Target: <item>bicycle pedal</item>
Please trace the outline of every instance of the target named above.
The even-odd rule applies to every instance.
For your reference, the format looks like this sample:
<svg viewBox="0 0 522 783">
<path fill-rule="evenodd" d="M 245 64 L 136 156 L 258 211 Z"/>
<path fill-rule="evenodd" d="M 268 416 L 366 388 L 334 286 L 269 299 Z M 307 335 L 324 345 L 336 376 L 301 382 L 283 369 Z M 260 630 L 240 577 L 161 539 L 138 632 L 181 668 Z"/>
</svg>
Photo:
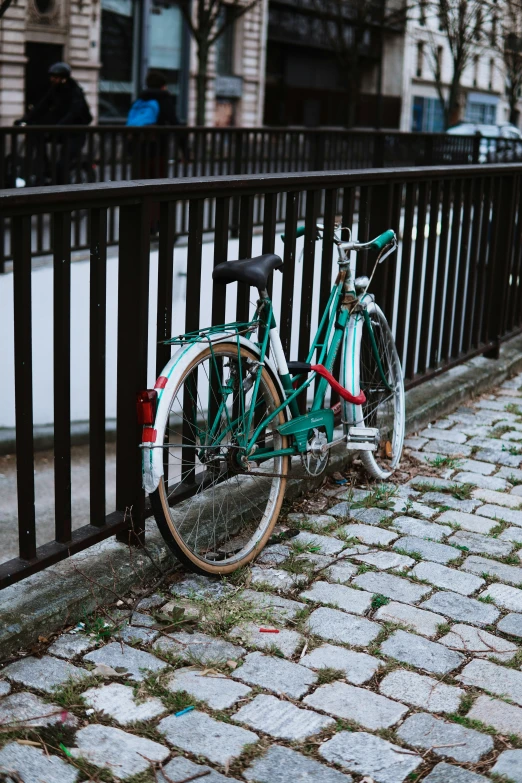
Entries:
<svg viewBox="0 0 522 783">
<path fill-rule="evenodd" d="M 378 447 L 380 436 L 378 428 L 358 427 L 354 426 L 349 428 L 346 440 L 346 446 L 347 450 L 362 451 L 375 451 Z"/>
</svg>

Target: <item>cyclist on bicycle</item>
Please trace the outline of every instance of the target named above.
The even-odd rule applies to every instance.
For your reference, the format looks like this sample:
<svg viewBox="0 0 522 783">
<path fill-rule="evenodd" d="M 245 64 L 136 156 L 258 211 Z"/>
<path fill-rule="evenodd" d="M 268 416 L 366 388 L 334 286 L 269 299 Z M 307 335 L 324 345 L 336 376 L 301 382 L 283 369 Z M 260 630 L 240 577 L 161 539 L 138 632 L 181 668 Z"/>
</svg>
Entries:
<svg viewBox="0 0 522 783">
<path fill-rule="evenodd" d="M 49 68 L 50 88 L 41 101 L 28 111 L 21 119 L 16 121 L 14 125 L 89 125 L 93 119 L 82 88 L 71 76 L 71 68 L 67 63 L 59 62 L 54 64 Z M 57 160 L 57 178 L 58 184 L 62 184 L 67 180 L 66 175 L 69 167 L 79 156 L 85 141 L 85 134 L 64 134 L 54 137 L 59 146 Z"/>
</svg>

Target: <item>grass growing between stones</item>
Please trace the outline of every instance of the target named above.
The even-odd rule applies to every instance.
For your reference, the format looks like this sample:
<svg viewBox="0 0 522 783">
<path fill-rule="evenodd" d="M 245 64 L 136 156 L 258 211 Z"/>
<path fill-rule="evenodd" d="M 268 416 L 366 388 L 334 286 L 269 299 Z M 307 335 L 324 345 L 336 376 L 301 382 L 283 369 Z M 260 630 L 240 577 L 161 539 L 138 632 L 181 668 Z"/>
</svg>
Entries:
<svg viewBox="0 0 522 783">
<path fill-rule="evenodd" d="M 317 681 L 318 685 L 323 685 L 331 683 L 338 680 L 345 680 L 345 672 L 340 669 L 336 669 L 332 667 L 325 667 L 317 670 Z"/>
<path fill-rule="evenodd" d="M 353 504 L 354 507 L 363 508 L 379 508 L 385 510 L 390 510 L 394 508 L 393 499 L 397 494 L 397 489 L 395 486 L 385 485 L 377 485 L 365 498 Z"/>
<path fill-rule="evenodd" d="M 274 623 L 274 611 L 272 606 L 257 606 L 251 601 L 236 594 L 228 595 L 216 599 L 204 598 L 194 600 L 201 609 L 198 625 L 199 630 L 213 636 L 220 636 L 225 635 L 236 625 L 246 622 Z"/>
<path fill-rule="evenodd" d="M 134 692 L 136 697 L 152 696 L 160 699 L 170 714 L 178 712 L 190 706 L 200 706 L 194 697 L 189 694 L 185 691 L 172 691 L 167 688 L 167 683 L 172 673 L 164 670 L 158 672 L 152 673 L 144 679 L 140 685 L 135 688 Z M 200 707 L 205 708 L 205 704 Z"/>
<path fill-rule="evenodd" d="M 372 596 L 371 604 L 372 608 L 376 610 L 383 606 L 388 604 L 390 602 L 390 598 L 385 596 L 381 594 L 377 594 Z"/>
<path fill-rule="evenodd" d="M 462 484 L 455 484 L 449 487 L 448 486 L 448 491 L 455 499 L 460 500 L 467 500 L 471 499 L 471 493 L 475 486 L 467 482 Z"/>
<path fill-rule="evenodd" d="M 439 469 L 447 468 L 448 469 L 456 469 L 460 467 L 461 461 L 457 458 L 446 456 L 438 455 L 433 458 L 427 460 L 427 464 L 434 468 Z"/>
</svg>

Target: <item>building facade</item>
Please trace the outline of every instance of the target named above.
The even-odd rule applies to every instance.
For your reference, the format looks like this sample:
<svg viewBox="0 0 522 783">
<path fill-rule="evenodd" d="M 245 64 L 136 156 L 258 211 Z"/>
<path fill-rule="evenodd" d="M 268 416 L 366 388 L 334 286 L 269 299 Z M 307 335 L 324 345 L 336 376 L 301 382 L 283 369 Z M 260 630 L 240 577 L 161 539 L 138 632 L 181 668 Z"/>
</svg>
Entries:
<svg viewBox="0 0 522 783">
<path fill-rule="evenodd" d="M 437 60 L 440 68 L 444 93 L 448 93 L 453 70 L 451 53 L 446 36 L 439 28 L 438 19 L 433 13 L 427 13 L 425 4 L 421 3 L 412 9 L 404 40 L 401 130 L 436 132 L 444 131 L 444 114 L 434 75 Z M 493 3 L 489 12 L 485 13 L 480 32 L 462 77 L 459 106 L 450 120 L 450 125 L 462 121 L 484 124 L 495 124 L 509 121 L 509 107 L 505 92 L 505 71 L 499 42 L 501 6 Z"/>
<path fill-rule="evenodd" d="M 170 91 L 176 96 L 178 116 L 182 122 L 195 123 L 197 57 L 195 46 L 177 3 L 170 0 L 14 0 L 7 13 L 0 21 L 0 124 L 9 125 L 44 95 L 49 86 L 47 70 L 52 63 L 63 60 L 71 64 L 74 76 L 84 89 L 95 122 L 119 123 L 124 122 L 131 104 L 142 88 L 148 68 L 159 69 L 166 74 Z M 260 0 L 250 11 L 230 25 L 213 48 L 208 69 L 206 125 L 257 125 L 262 122 L 264 94 L 268 0 Z"/>
</svg>

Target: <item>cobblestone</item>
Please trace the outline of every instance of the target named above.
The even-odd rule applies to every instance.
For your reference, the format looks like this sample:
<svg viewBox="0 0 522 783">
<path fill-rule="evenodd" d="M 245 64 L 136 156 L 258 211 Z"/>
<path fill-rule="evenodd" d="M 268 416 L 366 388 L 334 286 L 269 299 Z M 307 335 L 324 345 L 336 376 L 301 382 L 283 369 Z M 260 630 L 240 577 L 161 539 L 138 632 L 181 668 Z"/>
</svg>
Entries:
<svg viewBox="0 0 522 783">
<path fill-rule="evenodd" d="M 431 715 L 419 713 L 406 719 L 397 732 L 398 736 L 409 745 L 416 748 L 431 749 L 437 755 L 451 758 L 460 762 L 470 762 L 475 763 L 492 750 L 494 746 L 492 738 L 475 730 L 455 724 L 448 723 Z"/>
<path fill-rule="evenodd" d="M 414 607 L 409 605 L 396 602 L 391 602 L 387 605 L 383 606 L 378 609 L 374 616 L 376 620 L 395 623 L 406 626 L 422 636 L 433 637 L 437 635 L 439 626 L 445 622 L 445 618 L 441 615 Z"/>
<path fill-rule="evenodd" d="M 343 671 L 346 679 L 352 684 L 360 685 L 370 680 L 381 665 L 379 660 L 369 655 L 328 644 L 324 644 L 305 655 L 298 662 L 303 666 L 316 670 L 329 668 Z"/>
<path fill-rule="evenodd" d="M 514 585 L 522 584 L 522 567 L 510 566 L 492 559 L 478 556 L 470 556 L 462 563 L 461 568 L 474 574 L 487 575 L 490 577 L 495 577 L 501 581 Z"/>
<path fill-rule="evenodd" d="M 9 665 L 2 670 L 3 676 L 12 681 L 33 689 L 51 693 L 56 688 L 63 685 L 71 679 L 78 680 L 89 675 L 86 671 L 60 659 L 49 656 L 45 656 L 41 658 L 27 657 Z"/>
<path fill-rule="evenodd" d="M 481 505 L 481 501 L 475 500 L 461 500 L 454 497 L 450 493 L 434 492 L 426 492 L 423 497 L 423 502 L 436 506 L 445 506 L 464 513 L 472 513 L 477 507 Z"/>
<path fill-rule="evenodd" d="M 387 656 L 435 674 L 445 674 L 455 669 L 461 665 L 465 658 L 460 653 L 452 651 L 437 643 L 398 629 L 381 645 L 381 652 Z"/>
<path fill-rule="evenodd" d="M 450 713 L 457 712 L 462 698 L 465 693 L 463 689 L 445 684 L 426 676 L 403 670 L 396 670 L 387 675 L 380 683 L 380 691 L 384 695 L 410 705 L 420 707 L 434 713 Z"/>
<path fill-rule="evenodd" d="M 509 750 L 502 752 L 491 771 L 497 775 L 502 776 L 514 783 L 522 783 L 522 750 Z"/>
<path fill-rule="evenodd" d="M 256 564 L 263 565 L 278 565 L 284 562 L 289 556 L 291 551 L 289 546 L 281 544 L 276 544 L 271 546 L 266 547 L 256 560 Z M 303 514 L 298 516 L 304 516 Z"/>
<path fill-rule="evenodd" d="M 247 745 L 254 743 L 258 740 L 258 735 L 251 731 L 231 724 L 216 720 L 205 713 L 195 710 L 179 717 L 172 715 L 162 719 L 158 725 L 158 731 L 164 735 L 169 744 L 179 749 L 205 758 L 214 763 L 224 765 L 241 755 Z"/>
<path fill-rule="evenodd" d="M 208 675 L 192 668 L 185 667 L 176 670 L 166 684 L 167 689 L 172 692 L 184 691 L 190 694 L 198 701 L 204 702 L 210 707 L 217 710 L 222 710 L 230 708 L 240 699 L 252 692 L 249 687 L 230 679 L 223 675 L 213 672 Z"/>
<path fill-rule="evenodd" d="M 508 489 L 510 485 L 508 481 L 499 473 L 494 476 L 483 475 L 473 472 L 467 471 L 465 469 L 455 475 L 455 482 L 468 483 L 474 486 L 489 489 L 502 491 Z M 493 470 L 495 469 L 495 465 L 489 462 Z M 461 466 L 464 468 L 464 462 Z"/>
<path fill-rule="evenodd" d="M 148 673 L 159 671 L 165 668 L 167 664 L 148 652 L 133 648 L 125 644 L 116 642 L 113 642 L 84 656 L 84 660 L 97 664 L 101 663 L 110 666 L 116 670 L 123 670 L 131 676 L 134 680 L 139 681 L 143 680 Z"/>
<path fill-rule="evenodd" d="M 306 575 L 302 574 L 292 574 L 287 571 L 280 569 L 261 567 L 255 566 L 251 572 L 251 582 L 253 586 L 266 585 L 278 591 L 286 592 L 307 581 Z"/>
<path fill-rule="evenodd" d="M 371 691 L 341 682 L 335 682 L 319 687 L 315 692 L 304 698 L 303 702 L 336 717 L 354 721 L 361 726 L 368 729 L 375 730 L 389 727 L 396 724 L 405 714 L 409 708 Z"/>
<path fill-rule="evenodd" d="M 432 596 L 420 606 L 447 616 L 455 620 L 466 621 L 473 625 L 483 626 L 493 624 L 497 619 L 499 615 L 499 611 L 493 606 L 452 592 L 440 591 Z"/>
<path fill-rule="evenodd" d="M 495 527 L 497 523 L 478 516 L 474 514 L 457 511 L 445 511 L 437 518 L 437 522 L 457 525 L 463 529 L 472 532 L 487 534 Z"/>
<path fill-rule="evenodd" d="M 188 759 L 179 755 L 163 767 L 163 771 L 156 772 L 157 780 L 158 783 L 181 783 L 188 780 L 197 779 L 195 776 L 204 776 L 205 783 L 227 783 L 232 779 L 228 776 L 224 776 L 205 765 L 196 764 Z"/>
<path fill-rule="evenodd" d="M 252 781 L 256 783 L 287 783 L 291 781 L 298 783 L 308 783 L 308 781 L 317 781 L 323 783 L 349 783 L 354 779 L 349 775 L 343 774 L 289 748 L 274 745 L 261 757 L 255 760 L 253 764 L 245 770 L 244 775 L 247 781 Z"/>
<path fill-rule="evenodd" d="M 191 633 L 181 631 L 161 637 L 155 644 L 155 649 L 175 655 L 185 661 L 204 663 L 222 663 L 229 659 L 237 660 L 243 656 L 246 652 L 244 648 L 221 639 L 217 639 L 199 632 Z"/>
<path fill-rule="evenodd" d="M 498 624 L 497 627 L 501 632 L 522 638 L 522 614 L 518 613 L 510 613 L 501 619 Z"/>
<path fill-rule="evenodd" d="M 293 543 L 308 546 L 318 547 L 320 555 L 336 555 L 343 549 L 345 545 L 343 541 L 329 536 L 320 535 L 306 531 L 303 531 L 293 539 Z"/>
<path fill-rule="evenodd" d="M 413 568 L 411 573 L 421 580 L 425 580 L 438 587 L 468 596 L 475 592 L 485 584 L 485 580 L 476 576 L 464 573 L 457 569 L 451 568 L 435 563 L 422 562 L 418 564 Z"/>
<path fill-rule="evenodd" d="M 40 748 L 20 745 L 15 742 L 5 745 L 0 751 L 0 769 L 15 771 L 18 777 L 14 779 L 26 783 L 39 783 L 43 781 L 47 783 L 75 783 L 78 779 L 78 770 L 67 764 L 59 757 L 47 754 Z M 13 778 L 7 777 L 9 783 Z"/>
<path fill-rule="evenodd" d="M 231 676 L 251 685 L 260 686 L 280 694 L 284 694 L 293 698 L 298 699 L 304 695 L 317 680 L 317 675 L 308 668 L 277 658 L 265 655 L 260 652 L 255 652 L 247 655 L 242 666 L 233 672 Z"/>
<path fill-rule="evenodd" d="M 106 769 L 111 772 L 117 780 L 123 780 L 143 772 L 150 768 L 150 762 L 163 762 L 170 754 L 169 749 L 162 745 L 149 739 L 128 733 L 120 729 L 104 725 L 91 724 L 77 732 L 75 741 L 77 746 L 69 751 L 74 758 L 83 759 L 102 769 Z"/>
<path fill-rule="evenodd" d="M 518 705 L 522 706 L 522 672 L 498 665 L 488 661 L 476 659 L 468 664 L 456 678 L 458 680 L 464 684 L 477 687 L 500 696 L 506 696 Z"/>
<path fill-rule="evenodd" d="M 59 724 L 74 728 L 79 722 L 74 715 L 58 705 L 45 702 L 31 692 L 18 692 L 10 695 L 0 700 L 0 724 L 18 725 L 39 727 Z"/>
<path fill-rule="evenodd" d="M 407 536 L 396 541 L 394 545 L 394 549 L 403 551 L 407 553 L 414 553 L 428 560 L 444 564 L 446 564 L 460 557 L 460 553 L 453 548 L 449 546 L 412 536 Z"/>
<path fill-rule="evenodd" d="M 517 645 L 482 629 L 478 629 L 468 625 L 462 624 L 455 624 L 449 633 L 439 639 L 439 643 L 443 644 L 448 647 L 455 650 L 472 653 L 474 657 L 485 658 L 492 656 L 502 661 L 506 662 L 512 659 L 518 649 Z"/>
<path fill-rule="evenodd" d="M 497 583 L 491 585 L 481 593 L 481 597 L 488 597 L 492 598 L 495 604 L 507 610 L 515 612 L 522 612 L 522 590 L 502 584 Z"/>
<path fill-rule="evenodd" d="M 299 597 L 304 600 L 308 600 L 317 603 L 330 605 L 356 615 L 363 615 L 367 612 L 371 605 L 371 594 L 345 586 L 335 584 L 331 584 L 327 582 L 316 581 L 311 588 L 301 593 Z"/>
<path fill-rule="evenodd" d="M 246 589 L 240 595 L 243 599 L 258 608 L 269 608 L 274 621 L 285 621 L 293 619 L 297 613 L 305 607 L 303 603 L 277 596 Z"/>
<path fill-rule="evenodd" d="M 387 741 L 366 732 L 350 732 L 342 731 L 320 747 L 319 752 L 327 761 L 338 764 L 348 770 L 361 775 L 366 775 L 378 783 L 403 783 L 407 778 L 422 762 L 421 757 L 415 754 L 405 754 L 402 748 Z"/>
<path fill-rule="evenodd" d="M 349 514 L 350 518 L 369 525 L 378 525 L 384 520 L 391 518 L 393 515 L 393 511 L 377 508 L 359 508 L 357 509 L 353 509 Z"/>
<path fill-rule="evenodd" d="M 435 766 L 431 773 L 424 779 L 424 783 L 487 783 L 487 779 L 481 775 L 479 775 L 464 768 L 451 765 L 445 762 L 442 762 Z"/>
<path fill-rule="evenodd" d="M 427 523 L 419 520 L 413 517 L 405 516 L 394 518 L 392 525 L 403 534 L 407 536 L 430 539 L 437 542 L 441 541 L 446 537 L 450 535 L 453 531 L 451 527 L 435 523 Z"/>
<path fill-rule="evenodd" d="M 352 581 L 365 591 L 383 595 L 401 602 L 415 604 L 431 591 L 431 588 L 413 583 L 394 575 L 368 572 L 358 576 Z"/>
<path fill-rule="evenodd" d="M 326 569 L 325 574 L 326 578 L 335 583 L 347 583 L 357 572 L 357 567 L 349 562 L 339 562 Z"/>
<path fill-rule="evenodd" d="M 97 645 L 97 640 L 81 635 L 61 634 L 48 649 L 49 653 L 60 658 L 67 659 L 72 658 L 87 652 L 92 649 Z"/>
<path fill-rule="evenodd" d="M 298 741 L 318 733 L 334 724 L 332 719 L 309 710 L 299 708 L 289 702 L 280 700 L 271 695 L 258 695 L 253 701 L 243 707 L 233 716 L 233 720 L 256 730 L 261 731 L 279 739 Z"/>
<path fill-rule="evenodd" d="M 483 516 L 499 521 L 503 521 L 515 525 L 522 526 L 522 511 L 518 511 L 511 508 L 506 508 L 502 506 L 487 504 L 477 509 L 477 513 Z"/>
<path fill-rule="evenodd" d="M 522 737 L 522 708 L 503 702 L 484 695 L 478 698 L 467 715 L 470 719 L 479 721 L 486 726 L 492 726 L 503 734 L 510 734 Z"/>
<path fill-rule="evenodd" d="M 510 543 L 476 533 L 462 531 L 458 531 L 448 540 L 456 547 L 461 547 L 463 551 L 468 551 L 480 554 L 487 554 L 496 557 L 501 557 L 505 556 L 511 552 L 514 546 Z"/>
<path fill-rule="evenodd" d="M 372 545 L 388 545 L 398 537 L 398 534 L 391 531 L 362 524 L 350 524 L 342 527 L 338 532 L 349 538 L 355 538 L 365 544 Z"/>
<path fill-rule="evenodd" d="M 380 625 L 364 618 L 354 616 L 338 610 L 322 607 L 314 611 L 310 616 L 308 623 L 310 632 L 328 641 L 338 642 L 355 646 L 364 646 L 369 644 L 379 635 Z"/>
<path fill-rule="evenodd" d="M 302 635 L 295 631 L 282 628 L 275 628 L 278 632 L 274 634 L 260 631 L 260 625 L 252 622 L 237 626 L 231 629 L 229 636 L 248 647 L 253 647 L 262 650 L 275 646 L 282 652 L 285 657 L 292 657 L 298 649 L 302 649 L 304 642 Z M 274 627 L 267 623 L 267 627 L 274 628 Z"/>
<path fill-rule="evenodd" d="M 381 551 L 363 555 L 356 555 L 353 559 L 358 562 L 365 563 L 374 567 L 380 570 L 406 570 L 412 567 L 416 561 L 411 558 L 398 553 Z"/>
<path fill-rule="evenodd" d="M 155 697 L 149 697 L 136 700 L 132 687 L 118 683 L 111 683 L 103 687 L 91 688 L 82 694 L 84 701 L 97 712 L 103 713 L 108 717 L 112 718 L 122 725 L 126 725 L 135 721 L 145 721 L 153 719 L 167 711 L 160 699 Z"/>
</svg>

